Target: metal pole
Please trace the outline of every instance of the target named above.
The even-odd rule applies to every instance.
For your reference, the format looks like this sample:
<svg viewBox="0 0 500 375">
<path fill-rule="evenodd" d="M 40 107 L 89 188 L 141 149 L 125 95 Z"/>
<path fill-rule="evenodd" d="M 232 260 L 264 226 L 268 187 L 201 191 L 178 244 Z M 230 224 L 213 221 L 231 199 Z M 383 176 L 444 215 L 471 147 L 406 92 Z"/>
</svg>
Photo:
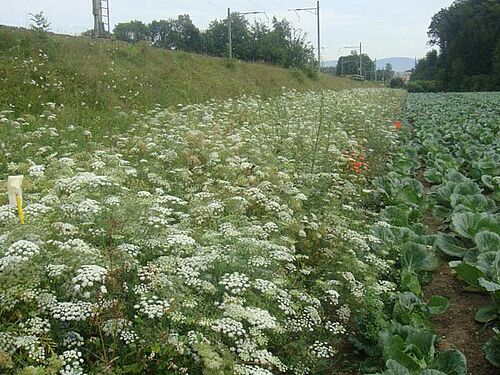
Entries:
<svg viewBox="0 0 500 375">
<path fill-rule="evenodd" d="M 228 9 L 228 30 L 229 48 L 229 59 L 232 59 L 232 28 L 231 11 L 229 7 Z"/>
<path fill-rule="evenodd" d="M 360 76 L 363 76 L 362 61 L 362 44 L 360 41 L 360 66 L 359 70 L 360 72 Z"/>
<path fill-rule="evenodd" d="M 304 8 L 288 9 L 288 11 L 292 11 L 296 12 L 303 11 L 311 13 L 316 14 L 317 18 L 317 22 L 318 44 L 317 48 L 318 48 L 317 54 L 318 56 L 318 68 L 321 72 L 321 48 L 320 27 L 320 3 L 321 2 L 317 1 L 317 6 L 313 8 L 314 7 L 308 8 Z"/>
<path fill-rule="evenodd" d="M 92 35 L 96 38 L 99 38 L 100 36 L 101 25 L 102 21 L 101 12 L 101 7 L 100 0 L 93 0 L 93 5 L 94 25 L 94 35 Z"/>
<path fill-rule="evenodd" d="M 318 68 L 320 72 L 321 70 L 321 47 L 320 28 L 320 1 L 317 1 L 317 30 L 318 48 L 318 52 L 317 50 L 318 56 Z"/>
</svg>

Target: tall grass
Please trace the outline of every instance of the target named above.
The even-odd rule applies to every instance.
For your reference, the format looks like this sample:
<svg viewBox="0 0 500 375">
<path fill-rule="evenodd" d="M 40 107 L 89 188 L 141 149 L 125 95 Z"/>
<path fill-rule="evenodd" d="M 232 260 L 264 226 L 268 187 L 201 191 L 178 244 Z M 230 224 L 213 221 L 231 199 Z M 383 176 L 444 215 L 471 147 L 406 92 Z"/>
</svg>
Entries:
<svg viewBox="0 0 500 375">
<path fill-rule="evenodd" d="M 43 112 L 40 102 L 53 102 L 86 114 L 90 111 L 102 115 L 115 110 L 117 106 L 126 111 L 135 109 L 140 110 L 153 108 L 157 104 L 165 106 L 203 102 L 213 98 L 221 99 L 246 95 L 274 96 L 280 93 L 284 87 L 301 91 L 324 89 L 336 90 L 355 87 L 367 87 L 369 84 L 342 80 L 326 75 L 315 77 L 299 72 L 261 64 L 244 63 L 194 54 L 157 49 L 144 44 L 130 45 L 114 41 L 97 41 L 84 37 L 70 37 L 58 35 L 43 37 L 27 30 L 0 26 L 0 109 L 13 108 L 19 115 L 29 113 L 37 115 Z"/>
</svg>

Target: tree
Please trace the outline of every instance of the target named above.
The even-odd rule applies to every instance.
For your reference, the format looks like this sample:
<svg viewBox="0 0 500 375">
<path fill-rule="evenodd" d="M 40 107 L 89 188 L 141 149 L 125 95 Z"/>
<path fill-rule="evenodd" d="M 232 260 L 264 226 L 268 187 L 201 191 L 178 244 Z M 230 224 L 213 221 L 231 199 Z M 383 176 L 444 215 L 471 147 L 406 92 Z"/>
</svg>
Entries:
<svg viewBox="0 0 500 375">
<path fill-rule="evenodd" d="M 300 30 L 293 27 L 289 21 L 285 19 L 279 20 L 275 17 L 273 19 L 273 29 L 270 34 L 270 36 L 273 40 L 272 49 L 282 55 L 283 60 L 279 64 L 285 67 L 296 67 L 304 69 L 315 64 L 313 47 L 306 40 L 306 35 Z"/>
<path fill-rule="evenodd" d="M 496 46 L 495 50 L 493 54 L 493 70 L 494 80 L 498 83 L 500 83 L 500 40 L 499 40 Z"/>
<path fill-rule="evenodd" d="M 251 26 L 243 15 L 236 13 L 231 13 L 232 33 L 232 48 L 234 57 L 246 61 L 262 61 L 286 67 L 296 67 L 302 69 L 309 69 L 315 65 L 313 46 L 306 40 L 306 35 L 300 30 L 293 27 L 289 21 L 273 19 L 272 28 L 262 23 L 256 22 Z M 215 56 L 227 56 L 229 43 L 228 36 L 228 20 L 216 20 L 210 23 L 206 31 L 202 32 L 195 26 L 188 15 L 181 15 L 176 19 L 152 21 L 148 26 L 139 21 L 134 21 L 118 24 L 114 30 L 115 37 L 120 40 L 133 43 L 141 41 L 148 41 L 154 46 L 171 50 L 206 53 Z"/>
<path fill-rule="evenodd" d="M 350 55 L 346 56 L 341 56 L 337 62 L 336 73 L 338 76 L 343 75 L 360 75 L 360 57 L 357 51 L 354 50 Z M 361 58 L 362 67 L 363 75 L 368 80 L 374 79 L 374 72 L 375 66 L 374 62 L 367 54 L 363 54 Z"/>
<path fill-rule="evenodd" d="M 116 25 L 113 31 L 116 39 L 127 42 L 131 43 L 135 43 L 141 41 L 150 41 L 150 36 L 149 27 L 141 21 L 132 21 L 125 23 L 120 23 Z"/>
<path fill-rule="evenodd" d="M 500 82 L 494 74 L 495 52 L 496 46 L 500 37 L 500 2 L 487 0 L 457 0 L 448 8 L 443 9 L 433 16 L 428 33 L 430 45 L 439 46 L 439 67 L 437 77 L 446 90 L 458 90 L 489 89 L 500 88 Z"/>
<path fill-rule="evenodd" d="M 412 75 L 411 80 L 415 81 L 422 80 L 435 80 L 438 78 L 439 58 L 437 50 L 433 49 L 427 53 L 425 58 L 419 60 L 416 65 L 415 69 Z"/>
<path fill-rule="evenodd" d="M 228 19 L 221 20 L 223 21 L 216 20 L 210 23 L 208 28 L 203 35 L 204 51 L 210 55 L 219 56 L 223 56 L 228 55 L 229 40 L 228 33 Z M 232 13 L 231 16 L 233 57 L 245 60 L 251 60 L 251 37 L 248 22 L 244 16 L 237 13 Z"/>
<path fill-rule="evenodd" d="M 389 82 L 389 86 L 392 88 L 405 88 L 406 86 L 405 82 L 402 77 L 392 77 Z"/>
<path fill-rule="evenodd" d="M 193 23 L 189 16 L 190 15 L 181 15 L 176 19 L 153 21 L 148 27 L 151 41 L 154 46 L 160 47 L 172 50 L 181 50 L 191 52 L 197 52 L 201 50 L 201 34 L 198 28 Z"/>
<path fill-rule="evenodd" d="M 42 10 L 40 13 L 34 14 L 30 13 L 30 21 L 32 22 L 30 26 L 32 30 L 38 33 L 45 33 L 49 31 L 50 29 L 51 24 L 46 17 L 43 12 Z"/>
<path fill-rule="evenodd" d="M 388 63 L 387 63 L 383 72 L 383 75 L 384 81 L 389 81 L 393 78 L 395 73 L 394 72 L 392 66 L 392 64 Z"/>
</svg>

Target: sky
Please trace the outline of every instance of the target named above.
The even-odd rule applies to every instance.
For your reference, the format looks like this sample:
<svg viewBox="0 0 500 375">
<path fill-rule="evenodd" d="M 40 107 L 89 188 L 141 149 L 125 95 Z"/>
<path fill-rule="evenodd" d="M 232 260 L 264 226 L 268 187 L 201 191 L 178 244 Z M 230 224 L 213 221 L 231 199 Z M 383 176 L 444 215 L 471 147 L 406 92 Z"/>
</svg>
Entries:
<svg viewBox="0 0 500 375">
<path fill-rule="evenodd" d="M 333 60 L 338 58 L 342 47 L 363 44 L 363 50 L 373 58 L 398 57 L 423 57 L 429 49 L 427 42 L 427 29 L 432 16 L 441 9 L 450 5 L 454 0 L 322 0 L 320 3 L 322 60 Z M 295 27 L 302 29 L 316 48 L 316 15 L 305 12 L 295 13 L 287 9 L 316 7 L 316 0 L 146 0 L 109 0 L 111 25 L 136 19 L 146 22 L 157 19 L 175 18 L 178 14 L 189 14 L 197 26 L 204 30 L 212 20 L 226 18 L 228 6 L 233 11 L 245 12 L 250 11 L 265 11 L 266 15 L 251 15 L 247 17 L 251 22 L 255 19 L 266 23 L 274 16 L 289 19 Z M 93 27 L 92 0 L 0 0 L 0 24 L 26 27 L 30 25 L 29 14 L 43 11 L 52 25 L 51 30 L 59 33 L 78 34 Z"/>
</svg>

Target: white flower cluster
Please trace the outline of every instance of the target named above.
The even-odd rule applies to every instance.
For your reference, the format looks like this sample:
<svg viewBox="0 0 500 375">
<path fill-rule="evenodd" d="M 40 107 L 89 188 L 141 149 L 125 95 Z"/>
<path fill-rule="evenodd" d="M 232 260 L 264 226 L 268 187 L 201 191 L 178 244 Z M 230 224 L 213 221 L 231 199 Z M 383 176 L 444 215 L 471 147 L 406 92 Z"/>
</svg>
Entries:
<svg viewBox="0 0 500 375">
<path fill-rule="evenodd" d="M 192 238 L 186 235 L 182 234 L 174 234 L 176 235 L 172 235 L 167 238 L 167 243 L 172 246 L 176 246 L 185 247 L 192 246 L 196 245 L 196 241 Z"/>
<path fill-rule="evenodd" d="M 279 228 L 277 224 L 273 222 L 268 222 L 263 225 L 263 229 L 269 234 L 273 233 L 278 231 Z"/>
<path fill-rule="evenodd" d="M 238 375 L 273 375 L 273 372 L 270 371 L 264 368 L 259 366 L 253 365 L 243 364 L 245 365 L 236 365 L 235 368 L 235 374 Z"/>
<path fill-rule="evenodd" d="M 385 260 L 380 258 L 374 254 L 370 253 L 365 256 L 365 263 L 366 263 L 374 267 L 382 274 L 386 275 L 390 273 L 392 269 L 391 265 Z"/>
<path fill-rule="evenodd" d="M 250 279 L 244 274 L 237 272 L 230 274 L 225 274 L 219 284 L 224 286 L 226 290 L 232 294 L 240 294 L 250 287 Z"/>
<path fill-rule="evenodd" d="M 232 352 L 237 354 L 239 358 L 244 362 L 248 364 L 253 363 L 256 365 L 263 365 L 269 368 L 276 368 L 280 373 L 286 372 L 288 368 L 278 357 L 274 355 L 266 349 L 259 349 L 259 345 L 256 340 L 254 340 L 247 338 L 240 338 L 235 341 L 234 346 L 230 348 Z"/>
<path fill-rule="evenodd" d="M 127 329 L 132 326 L 132 322 L 128 320 L 124 319 L 110 319 L 103 322 L 102 329 L 105 334 L 109 336 L 114 336 L 121 332 L 122 331 Z"/>
<path fill-rule="evenodd" d="M 103 208 L 101 204 L 97 201 L 93 199 L 86 198 L 79 202 L 64 205 L 63 208 L 66 211 L 72 216 L 76 218 L 80 217 L 84 219 L 89 219 L 101 212 Z"/>
<path fill-rule="evenodd" d="M 14 208 L 0 205 L 0 267 L 4 267 L 7 256 L 33 258 L 34 252 L 39 265 L 26 264 L 31 283 L 0 270 L 0 279 L 10 283 L 0 295 L 0 304 L 6 311 L 22 304 L 27 311 L 15 321 L 6 316 L 0 324 L 16 334 L 0 333 L 0 351 L 11 353 L 18 373 L 30 357 L 37 358 L 38 347 L 56 346 L 64 363 L 61 375 L 78 375 L 102 371 L 102 361 L 83 364 L 82 357 L 95 346 L 95 325 L 99 323 L 106 341 L 120 340 L 124 357 L 137 349 L 123 347 L 138 341 L 141 345 L 170 344 L 174 350 L 164 371 L 187 375 L 212 361 L 216 365 L 233 361 L 235 375 L 312 374 L 335 352 L 329 344 L 347 339 L 351 310 L 343 303 L 360 296 L 387 291 L 393 286 L 379 281 L 384 262 L 367 249 L 378 240 L 363 233 L 369 226 L 359 229 L 369 210 L 360 210 L 360 183 L 348 181 L 346 154 L 371 145 L 363 137 L 359 108 L 376 113 L 370 134 L 384 134 L 378 125 L 390 114 L 377 104 L 390 95 L 380 91 L 369 93 L 362 90 L 354 93 L 326 93 L 324 99 L 325 113 L 335 112 L 335 116 L 325 116 L 325 133 L 340 135 L 319 139 L 317 161 L 311 173 L 311 131 L 317 124 L 315 109 L 320 100 L 316 94 L 289 93 L 266 101 L 258 97 L 181 107 L 180 111 L 157 107 L 146 114 L 116 112 L 133 120 L 125 131 L 113 129 L 102 139 L 99 129 L 65 124 L 23 126 L 25 120 L 9 121 L 9 141 L 0 141 L 0 153 L 7 155 L 7 171 L 24 174 L 31 164 L 11 162 L 19 147 L 45 166 L 47 172 L 31 168 L 30 201 L 25 210 L 30 224 L 20 231 L 11 231 L 17 216 Z M 7 250 L 20 232 L 41 237 L 25 237 L 41 249 L 22 245 Z M 316 265 L 336 258 L 335 270 L 342 282 L 329 280 L 332 271 Z M 160 353 L 137 359 L 148 363 L 153 373 Z M 92 154 L 75 139 L 83 135 L 92 143 Z M 281 338 L 302 337 L 281 351 Z M 122 372 L 121 361 L 110 361 L 109 372 Z M 320 239 L 321 245 L 310 259 L 311 252 Z M 58 136 L 49 147 L 45 140 Z M 305 195 L 317 189 L 314 199 Z M 308 285 L 313 274 L 316 287 Z M 319 207 L 322 215 L 312 214 Z M 116 266 L 111 276 L 109 265 Z"/>
<path fill-rule="evenodd" d="M 89 244 L 83 240 L 78 238 L 75 238 L 59 244 L 58 245 L 61 250 L 70 251 L 80 254 L 87 254 L 93 256 L 98 256 L 98 250 L 94 248 Z"/>
<path fill-rule="evenodd" d="M 131 328 L 133 323 L 125 319 L 111 319 L 103 322 L 103 332 L 108 336 L 118 336 L 125 344 L 129 344 L 134 342 L 138 340 L 138 336 Z"/>
<path fill-rule="evenodd" d="M 33 317 L 24 322 L 20 322 L 19 326 L 27 335 L 40 336 L 44 335 L 49 333 L 51 326 L 49 321 L 45 319 L 38 317 Z"/>
<path fill-rule="evenodd" d="M 0 271 L 2 271 L 12 267 L 14 267 L 20 263 L 28 261 L 32 257 L 40 253 L 40 247 L 33 242 L 25 240 L 20 240 L 13 243 L 7 250 L 4 257 L 0 258 Z"/>
<path fill-rule="evenodd" d="M 119 333 L 119 337 L 124 343 L 128 345 L 135 342 L 139 340 L 139 336 L 132 330 L 130 329 L 126 329 L 128 330 L 123 330 Z"/>
<path fill-rule="evenodd" d="M 154 295 L 150 297 L 142 296 L 140 302 L 133 307 L 140 313 L 146 316 L 150 319 L 159 319 L 170 311 L 170 306 L 173 301 L 172 299 L 168 300 L 159 299 L 157 296 Z"/>
<path fill-rule="evenodd" d="M 239 236 L 241 234 L 240 233 L 237 229 L 232 223 L 228 222 L 224 223 L 219 226 L 219 230 L 224 236 L 231 237 Z"/>
<path fill-rule="evenodd" d="M 78 233 L 78 228 L 70 223 L 56 222 L 52 224 L 53 228 L 64 236 L 72 236 Z"/>
<path fill-rule="evenodd" d="M 129 256 L 135 259 L 139 254 L 140 252 L 140 247 L 136 245 L 127 243 L 122 244 L 118 245 L 117 249 L 121 252 L 127 253 Z"/>
<path fill-rule="evenodd" d="M 45 166 L 43 165 L 32 165 L 28 170 L 28 175 L 35 178 L 40 178 L 44 176 L 45 168 Z"/>
<path fill-rule="evenodd" d="M 6 332 L 0 331 L 0 352 L 10 353 L 14 351 L 16 349 L 14 343 L 15 339 L 14 335 L 8 332 Z"/>
<path fill-rule="evenodd" d="M 395 283 L 385 280 L 379 280 L 378 284 L 374 285 L 374 290 L 376 294 L 380 294 L 389 293 L 393 292 L 397 290 L 397 286 Z"/>
<path fill-rule="evenodd" d="M 84 362 L 81 351 L 76 350 L 72 349 L 70 350 L 64 351 L 62 355 L 63 367 L 60 371 L 60 375 L 83 375 L 85 374 L 82 366 Z"/>
<path fill-rule="evenodd" d="M 83 265 L 77 272 L 76 276 L 71 279 L 74 285 L 74 291 L 77 293 L 81 293 L 83 288 L 84 289 L 88 287 L 93 287 L 95 284 L 104 284 L 106 277 L 107 273 L 106 269 L 100 266 L 96 265 Z M 102 285 L 100 287 L 100 292 L 104 294 L 107 293 L 106 287 Z M 85 298 L 89 298 L 91 294 L 84 293 Z"/>
<path fill-rule="evenodd" d="M 294 332 L 298 332 L 307 331 L 313 332 L 315 328 L 321 325 L 321 317 L 317 309 L 311 306 L 307 306 L 304 310 L 300 317 L 291 317 L 287 319 L 287 327 L 290 331 Z"/>
<path fill-rule="evenodd" d="M 49 277 L 52 278 L 56 278 L 61 276 L 64 272 L 67 267 L 66 265 L 60 265 L 50 264 L 46 266 L 46 270 Z"/>
<path fill-rule="evenodd" d="M 113 182 L 109 177 L 105 176 L 99 176 L 93 173 L 89 172 L 85 172 L 77 175 L 73 177 L 68 178 L 64 178 L 57 180 L 55 186 L 58 191 L 69 193 L 73 193 L 85 190 L 94 190 L 103 187 L 113 186 Z"/>
<path fill-rule="evenodd" d="M 275 294 L 278 288 L 275 283 L 271 281 L 262 279 L 256 279 L 253 284 L 253 287 L 259 291 L 266 295 L 270 295 L 271 296 Z"/>
<path fill-rule="evenodd" d="M 10 206 L 11 205 L 0 205 L 0 223 L 6 223 L 13 220 L 17 217 L 15 212 L 15 208 Z"/>
<path fill-rule="evenodd" d="M 342 272 L 343 279 L 344 278 L 347 282 L 349 287 L 354 297 L 359 298 L 363 298 L 365 294 L 365 289 L 363 284 L 355 279 L 355 276 L 350 272 Z"/>
<path fill-rule="evenodd" d="M 24 211 L 26 216 L 31 218 L 41 216 L 52 211 L 52 208 L 39 203 L 32 203 L 27 206 L 26 207 Z"/>
<path fill-rule="evenodd" d="M 325 323 L 325 327 L 327 330 L 335 335 L 342 335 L 346 333 L 347 331 L 346 329 L 342 324 L 338 322 L 333 322 L 329 321 Z"/>
<path fill-rule="evenodd" d="M 246 333 L 243 324 L 240 322 L 228 317 L 226 317 L 219 319 L 215 320 L 211 325 L 211 329 L 217 332 L 219 332 L 233 339 L 237 337 L 241 337 L 246 335 Z"/>
<path fill-rule="evenodd" d="M 270 329 L 274 329 L 277 327 L 277 323 L 276 318 L 271 315 L 268 311 L 255 307 L 247 307 L 246 310 L 247 314 L 246 318 L 249 323 L 254 327 L 259 330 Z"/>
<path fill-rule="evenodd" d="M 22 258 L 22 260 L 27 260 L 40 252 L 40 247 L 33 242 L 25 240 L 20 240 L 13 243 L 7 250 L 4 256 L 14 256 Z"/>
<path fill-rule="evenodd" d="M 338 309 L 337 314 L 340 320 L 344 322 L 348 322 L 351 316 L 351 312 L 350 308 L 346 305 L 343 305 Z"/>
<path fill-rule="evenodd" d="M 39 362 L 44 360 L 46 355 L 44 347 L 41 345 L 40 338 L 36 336 L 32 335 L 28 335 L 24 336 L 19 336 L 15 338 L 14 344 L 16 348 L 25 350 L 28 356 L 31 360 Z"/>
<path fill-rule="evenodd" d="M 334 305 L 338 305 L 340 299 L 340 295 L 338 291 L 331 289 L 329 289 L 325 291 L 325 292 L 330 303 Z"/>
<path fill-rule="evenodd" d="M 76 302 L 58 302 L 53 305 L 50 308 L 53 318 L 63 321 L 84 321 L 91 317 L 93 309 L 93 304 L 89 302 L 78 301 Z"/>
<path fill-rule="evenodd" d="M 314 357 L 327 359 L 331 358 L 335 355 L 336 351 L 326 342 L 315 341 L 310 347 L 309 345 L 309 350 Z"/>
<path fill-rule="evenodd" d="M 254 256 L 249 259 L 249 265 L 256 268 L 265 268 L 269 267 L 272 263 L 271 260 L 262 256 Z"/>
<path fill-rule="evenodd" d="M 256 332 L 261 330 L 272 329 L 277 329 L 277 320 L 266 310 L 261 309 L 257 307 L 243 307 L 235 298 L 231 297 L 227 299 L 228 303 L 223 303 L 219 305 L 219 308 L 223 309 L 225 316 L 239 321 L 246 320 Z M 235 302 L 230 302 L 232 300 Z"/>
</svg>

